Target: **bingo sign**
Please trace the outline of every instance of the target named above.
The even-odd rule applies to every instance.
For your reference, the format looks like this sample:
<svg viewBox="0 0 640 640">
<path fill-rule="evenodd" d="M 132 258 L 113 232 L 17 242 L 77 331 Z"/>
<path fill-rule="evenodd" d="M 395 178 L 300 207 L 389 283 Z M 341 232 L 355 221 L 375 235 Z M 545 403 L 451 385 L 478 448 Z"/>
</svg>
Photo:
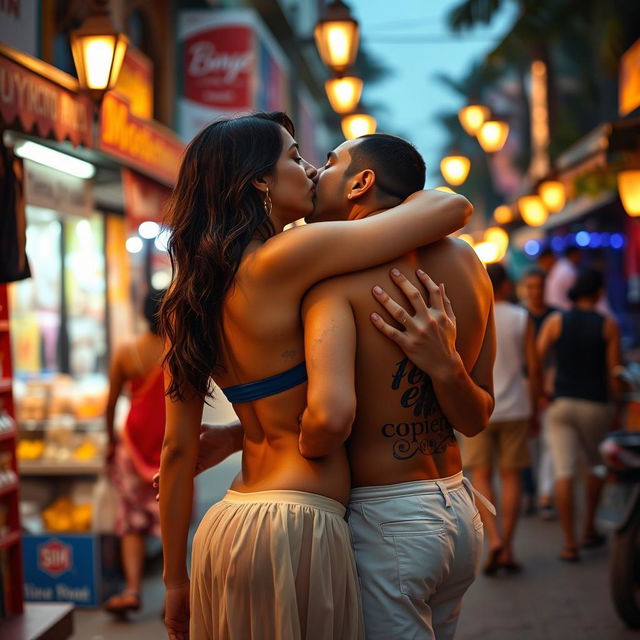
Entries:
<svg viewBox="0 0 640 640">
<path fill-rule="evenodd" d="M 288 109 L 288 83 L 287 62 L 280 49 L 255 13 L 250 10 L 227 11 L 212 9 L 180 12 L 178 33 L 182 51 L 182 63 L 184 83 L 178 109 L 179 133 L 185 139 L 190 139 L 205 126 L 218 117 L 243 113 L 257 109 L 284 110 Z"/>
</svg>

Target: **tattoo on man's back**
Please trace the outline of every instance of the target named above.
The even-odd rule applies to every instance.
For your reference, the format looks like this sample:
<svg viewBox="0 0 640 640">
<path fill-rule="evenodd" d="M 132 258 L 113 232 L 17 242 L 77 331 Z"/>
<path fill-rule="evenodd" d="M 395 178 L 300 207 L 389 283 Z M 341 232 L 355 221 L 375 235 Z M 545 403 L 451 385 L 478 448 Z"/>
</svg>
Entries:
<svg viewBox="0 0 640 640">
<path fill-rule="evenodd" d="M 450 446 L 456 442 L 452 427 L 444 415 L 438 403 L 430 377 L 405 358 L 396 364 L 396 369 L 392 377 L 391 389 L 400 392 L 400 404 L 403 409 L 412 409 L 416 421 L 384 424 L 381 429 L 382 436 L 392 441 L 392 453 L 395 458 L 402 460 L 408 459 L 419 453 L 430 455 L 442 453 Z"/>
</svg>

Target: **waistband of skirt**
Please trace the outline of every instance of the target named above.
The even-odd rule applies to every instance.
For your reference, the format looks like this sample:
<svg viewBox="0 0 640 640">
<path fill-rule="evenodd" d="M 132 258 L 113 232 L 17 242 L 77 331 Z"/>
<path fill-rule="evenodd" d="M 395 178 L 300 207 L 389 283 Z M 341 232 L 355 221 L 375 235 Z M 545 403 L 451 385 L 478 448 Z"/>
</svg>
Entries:
<svg viewBox="0 0 640 640">
<path fill-rule="evenodd" d="M 289 504 L 309 507 L 334 514 L 342 518 L 346 515 L 346 507 L 339 502 L 331 498 L 321 495 L 313 493 L 293 490 L 274 490 L 254 492 L 240 492 L 232 490 L 228 490 L 222 501 L 227 503 L 240 504 Z"/>
<path fill-rule="evenodd" d="M 461 471 L 456 474 L 448 477 L 426 480 L 413 481 L 387 485 L 366 486 L 353 488 L 350 495 L 350 502 L 353 503 L 376 499 L 396 498 L 429 493 L 442 493 L 442 489 L 453 490 L 463 486 L 463 472 Z"/>
</svg>

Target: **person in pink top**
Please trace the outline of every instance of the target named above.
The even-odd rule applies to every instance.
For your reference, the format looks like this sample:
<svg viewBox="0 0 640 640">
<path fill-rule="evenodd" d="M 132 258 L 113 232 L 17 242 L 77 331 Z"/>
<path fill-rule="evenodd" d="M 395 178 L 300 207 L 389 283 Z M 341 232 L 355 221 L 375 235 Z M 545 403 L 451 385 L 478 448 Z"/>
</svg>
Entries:
<svg viewBox="0 0 640 640">
<path fill-rule="evenodd" d="M 144 556 L 144 539 L 146 535 L 160 536 L 159 511 L 151 481 L 159 465 L 165 425 L 164 383 L 162 365 L 163 343 L 158 334 L 158 321 L 157 314 L 164 291 L 151 291 L 144 301 L 144 314 L 149 325 L 148 330 L 116 351 L 110 369 L 110 388 L 106 417 L 109 442 L 107 460 L 118 495 L 118 505 L 116 521 L 116 533 L 121 539 L 121 554 L 126 583 L 125 591 L 109 599 L 104 606 L 107 611 L 118 614 L 139 610 L 141 603 L 140 591 Z M 131 399 L 130 410 L 119 442 L 117 442 L 114 425 L 115 405 L 125 386 L 129 387 Z"/>
</svg>

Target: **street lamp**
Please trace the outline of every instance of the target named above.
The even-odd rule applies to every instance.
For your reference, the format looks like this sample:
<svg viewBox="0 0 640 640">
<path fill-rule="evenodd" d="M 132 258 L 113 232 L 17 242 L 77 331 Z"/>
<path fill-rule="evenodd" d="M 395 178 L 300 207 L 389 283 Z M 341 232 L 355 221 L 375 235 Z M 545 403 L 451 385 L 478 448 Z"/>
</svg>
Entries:
<svg viewBox="0 0 640 640">
<path fill-rule="evenodd" d="M 499 224 L 506 224 L 514 220 L 514 215 L 512 210 L 510 206 L 506 205 L 500 205 L 495 209 L 493 214 L 495 221 Z"/>
<path fill-rule="evenodd" d="M 508 136 L 509 130 L 509 126 L 506 122 L 498 120 L 489 120 L 484 122 L 478 131 L 477 138 L 484 151 L 488 153 L 493 153 L 499 151 L 504 145 Z"/>
<path fill-rule="evenodd" d="M 489 116 L 490 112 L 489 108 L 485 106 L 476 104 L 471 104 L 464 107 L 458 111 L 458 116 L 461 124 L 467 133 L 472 136 L 475 136 L 482 125 L 486 121 Z"/>
<path fill-rule="evenodd" d="M 374 117 L 367 113 L 359 112 L 342 117 L 341 126 L 345 139 L 350 140 L 361 136 L 375 133 L 377 125 L 377 121 Z"/>
<path fill-rule="evenodd" d="M 340 0 L 333 0 L 326 8 L 325 12 L 316 25 L 314 33 L 317 48 L 322 61 L 337 75 L 341 75 L 354 64 L 357 55 L 359 40 L 359 24 L 351 15 L 347 6 Z"/>
<path fill-rule="evenodd" d="M 440 165 L 441 172 L 446 181 L 454 186 L 458 186 L 464 183 L 468 175 L 470 168 L 470 160 L 466 156 L 458 155 L 451 155 L 442 159 Z"/>
<path fill-rule="evenodd" d="M 527 225 L 534 227 L 541 226 L 546 220 L 548 216 L 548 212 L 540 196 L 536 195 L 528 195 L 518 199 L 517 204 L 522 218 Z"/>
<path fill-rule="evenodd" d="M 555 180 L 542 181 L 538 187 L 538 192 L 545 206 L 549 212 L 554 213 L 560 211 L 564 207 L 566 200 L 565 188 L 562 182 Z"/>
<path fill-rule="evenodd" d="M 619 194 L 624 208 L 628 215 L 634 217 L 640 216 L 640 170 L 629 170 L 620 172 L 617 177 L 618 187 Z"/>
<path fill-rule="evenodd" d="M 96 101 L 100 100 L 106 91 L 112 88 L 116 83 L 124 58 L 128 42 L 127 37 L 113 28 L 109 14 L 109 0 L 93 0 L 89 15 L 81 27 L 71 32 L 70 37 L 72 52 L 80 86 L 88 91 Z"/>
<path fill-rule="evenodd" d="M 359 77 L 352 76 L 329 79 L 325 83 L 325 89 L 330 103 L 333 109 L 339 114 L 352 112 L 360 100 L 363 87 L 363 82 Z"/>
</svg>

